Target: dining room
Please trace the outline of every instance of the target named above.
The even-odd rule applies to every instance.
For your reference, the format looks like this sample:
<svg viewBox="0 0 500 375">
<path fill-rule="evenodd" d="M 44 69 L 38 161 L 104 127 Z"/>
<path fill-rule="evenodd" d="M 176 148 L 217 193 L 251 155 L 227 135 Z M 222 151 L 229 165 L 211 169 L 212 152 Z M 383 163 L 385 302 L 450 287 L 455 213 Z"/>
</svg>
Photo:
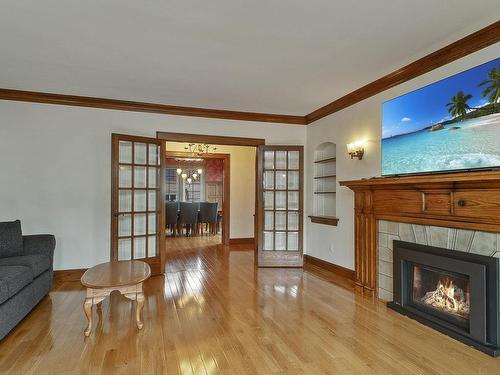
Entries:
<svg viewBox="0 0 500 375">
<path fill-rule="evenodd" d="M 255 180 L 255 147 L 176 142 L 167 142 L 165 158 L 165 235 L 167 252 L 189 251 L 201 247 L 242 243 L 254 243 Z"/>
</svg>

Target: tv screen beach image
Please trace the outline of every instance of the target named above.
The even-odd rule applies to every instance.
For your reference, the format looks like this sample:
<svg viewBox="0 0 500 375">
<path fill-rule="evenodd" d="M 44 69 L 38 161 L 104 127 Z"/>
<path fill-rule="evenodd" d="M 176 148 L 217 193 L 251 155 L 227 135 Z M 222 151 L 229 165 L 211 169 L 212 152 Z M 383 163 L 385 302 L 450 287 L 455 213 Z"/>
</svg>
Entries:
<svg viewBox="0 0 500 375">
<path fill-rule="evenodd" d="M 491 61 L 437 82 L 384 103 L 382 110 L 382 175 L 398 175 L 403 174 L 500 167 L 500 58 Z"/>
</svg>

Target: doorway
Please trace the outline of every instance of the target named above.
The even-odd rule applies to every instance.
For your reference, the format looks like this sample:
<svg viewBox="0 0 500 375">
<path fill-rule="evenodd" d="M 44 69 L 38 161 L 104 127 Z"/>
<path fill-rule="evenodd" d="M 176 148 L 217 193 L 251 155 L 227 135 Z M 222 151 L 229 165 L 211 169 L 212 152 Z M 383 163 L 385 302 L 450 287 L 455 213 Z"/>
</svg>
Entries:
<svg viewBox="0 0 500 375">
<path fill-rule="evenodd" d="M 264 139 L 215 136 L 179 133 L 157 132 L 157 137 L 153 138 L 116 134 L 112 135 L 111 260 L 141 259 L 148 262 L 152 267 L 153 274 L 164 273 L 166 257 L 166 241 L 165 206 L 168 200 L 166 193 L 166 141 L 207 145 L 242 146 L 251 147 L 255 155 L 253 167 L 254 173 L 251 183 L 254 191 L 250 194 L 242 189 L 233 189 L 234 193 L 245 193 L 243 201 L 252 201 L 252 208 L 244 210 L 237 210 L 234 205 L 230 205 L 237 218 L 234 223 L 242 223 L 242 213 L 249 212 L 253 226 L 252 238 L 233 238 L 236 232 L 230 221 L 231 212 L 227 210 L 224 237 L 229 244 L 240 244 L 251 239 L 251 246 L 254 250 L 256 265 L 260 267 L 301 267 L 303 259 L 302 239 L 303 235 L 303 146 L 266 146 Z M 222 196 L 231 199 L 231 188 Z M 191 188 L 191 198 L 195 191 Z M 146 196 L 145 207 L 143 200 Z"/>
<path fill-rule="evenodd" d="M 165 206 L 166 218 L 165 222 L 166 240 L 178 237 L 184 237 L 193 239 L 192 244 L 201 243 L 205 245 L 213 245 L 220 244 L 229 245 L 230 239 L 230 182 L 231 158 L 229 153 L 198 153 L 178 150 L 188 147 L 182 142 L 167 142 L 165 144 Z M 195 240 L 199 236 L 204 237 L 202 242 Z M 188 243 L 184 239 L 183 243 Z"/>
</svg>

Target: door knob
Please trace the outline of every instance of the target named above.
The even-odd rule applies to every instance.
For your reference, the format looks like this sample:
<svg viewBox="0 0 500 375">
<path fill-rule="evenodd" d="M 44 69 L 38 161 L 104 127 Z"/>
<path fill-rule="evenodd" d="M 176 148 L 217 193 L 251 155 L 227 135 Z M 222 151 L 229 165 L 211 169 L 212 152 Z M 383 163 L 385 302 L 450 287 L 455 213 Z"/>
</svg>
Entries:
<svg viewBox="0 0 500 375">
<path fill-rule="evenodd" d="M 460 207 L 466 206 L 464 205 L 466 204 L 465 200 L 460 200 L 457 202 Z"/>
</svg>

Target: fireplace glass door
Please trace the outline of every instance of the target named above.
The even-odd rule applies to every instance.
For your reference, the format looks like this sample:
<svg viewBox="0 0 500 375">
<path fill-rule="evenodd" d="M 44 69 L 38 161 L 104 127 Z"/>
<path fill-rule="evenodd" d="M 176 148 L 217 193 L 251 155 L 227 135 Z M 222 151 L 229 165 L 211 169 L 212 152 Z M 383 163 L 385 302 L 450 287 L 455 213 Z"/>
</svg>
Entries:
<svg viewBox="0 0 500 375">
<path fill-rule="evenodd" d="M 470 315 L 470 284 L 468 276 L 427 266 L 413 264 L 410 276 L 412 280 L 410 284 L 411 289 L 409 295 L 411 304 L 415 307 L 438 317 L 467 330 L 469 329 Z"/>
</svg>

